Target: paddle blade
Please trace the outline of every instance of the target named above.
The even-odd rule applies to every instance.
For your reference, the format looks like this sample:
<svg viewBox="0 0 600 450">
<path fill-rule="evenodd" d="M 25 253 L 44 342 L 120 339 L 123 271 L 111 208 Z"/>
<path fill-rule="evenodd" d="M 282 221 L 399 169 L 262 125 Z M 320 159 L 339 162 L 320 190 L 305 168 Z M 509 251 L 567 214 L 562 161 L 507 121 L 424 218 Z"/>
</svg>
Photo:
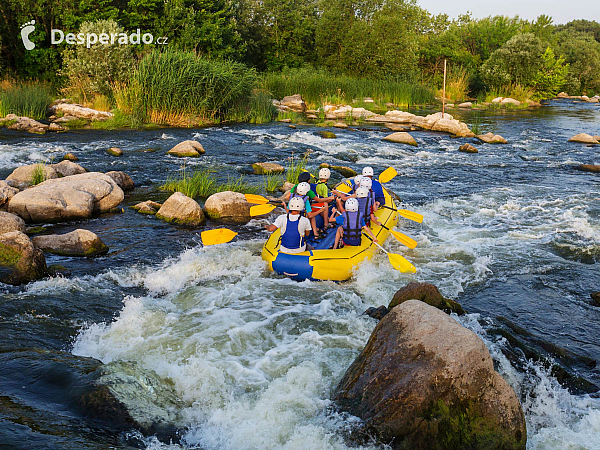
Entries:
<svg viewBox="0 0 600 450">
<path fill-rule="evenodd" d="M 380 174 L 379 178 L 379 182 L 382 183 L 386 183 L 390 181 L 395 177 L 396 177 L 398 173 L 397 172 L 393 167 L 389 167 L 389 168 L 385 170 Z"/>
<path fill-rule="evenodd" d="M 202 231 L 201 234 L 201 239 L 204 246 L 215 245 L 229 242 L 238 235 L 238 233 L 228 229 L 224 228 Z"/>
<path fill-rule="evenodd" d="M 399 209 L 398 211 L 399 215 L 410 220 L 420 223 L 422 223 L 423 219 L 423 215 L 422 215 L 418 213 L 414 212 L 404 209 Z"/>
<path fill-rule="evenodd" d="M 265 204 L 269 202 L 270 201 L 266 198 L 262 196 L 254 194 L 244 194 L 247 202 L 253 204 Z"/>
<path fill-rule="evenodd" d="M 411 249 L 412 249 L 416 248 L 417 244 L 417 242 L 412 238 L 402 233 L 398 232 L 394 230 L 390 230 L 391 234 L 401 243 L 407 247 Z"/>
<path fill-rule="evenodd" d="M 406 259 L 400 255 L 392 253 L 388 253 L 388 258 L 391 265 L 397 270 L 403 273 L 416 273 L 416 267 Z"/>
<path fill-rule="evenodd" d="M 265 204 L 261 205 L 256 205 L 251 207 L 250 210 L 250 216 L 254 217 L 267 214 L 274 210 L 276 206 L 268 204 Z"/>
</svg>

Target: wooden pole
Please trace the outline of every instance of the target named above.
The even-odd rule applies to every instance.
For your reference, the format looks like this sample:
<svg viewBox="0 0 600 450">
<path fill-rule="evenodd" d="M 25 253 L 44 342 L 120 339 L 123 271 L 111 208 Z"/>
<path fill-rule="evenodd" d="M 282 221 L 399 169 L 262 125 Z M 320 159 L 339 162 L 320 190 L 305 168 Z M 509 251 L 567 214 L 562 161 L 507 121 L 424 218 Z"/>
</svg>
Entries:
<svg viewBox="0 0 600 450">
<path fill-rule="evenodd" d="M 446 85 L 447 61 L 445 58 L 444 63 L 444 69 L 443 88 L 442 108 L 442 118 L 444 118 L 445 108 Z"/>
</svg>

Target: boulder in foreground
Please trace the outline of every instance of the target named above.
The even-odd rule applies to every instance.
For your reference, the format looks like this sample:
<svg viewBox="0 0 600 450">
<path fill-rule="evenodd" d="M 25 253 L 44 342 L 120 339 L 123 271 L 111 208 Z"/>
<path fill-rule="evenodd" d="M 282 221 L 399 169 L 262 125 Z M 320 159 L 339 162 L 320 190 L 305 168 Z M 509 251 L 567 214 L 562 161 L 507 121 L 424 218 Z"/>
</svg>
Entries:
<svg viewBox="0 0 600 450">
<path fill-rule="evenodd" d="M 157 217 L 171 223 L 195 227 L 204 224 L 206 219 L 200 205 L 194 200 L 179 192 L 175 192 L 166 200 L 156 214 Z"/>
<path fill-rule="evenodd" d="M 0 211 L 0 234 L 14 231 L 26 232 L 26 226 L 24 221 L 20 217 L 10 213 L 2 211 Z"/>
<path fill-rule="evenodd" d="M 40 163 L 34 163 L 17 167 L 6 179 L 6 181 L 12 180 L 18 183 L 26 185 L 30 185 L 34 179 L 38 172 L 43 175 L 44 180 L 54 179 L 59 177 L 59 174 L 53 166 Z"/>
<path fill-rule="evenodd" d="M 41 235 L 33 237 L 32 241 L 36 246 L 44 251 L 64 256 L 94 256 L 107 253 L 109 249 L 96 234 L 90 231 L 82 229 L 78 229 L 69 233 L 58 235 Z"/>
<path fill-rule="evenodd" d="M 18 285 L 39 279 L 46 275 L 47 269 L 45 258 L 43 252 L 33 244 L 27 235 L 20 231 L 13 231 L 4 234 L 0 234 L 0 282 L 14 285 Z"/>
<path fill-rule="evenodd" d="M 246 223 L 251 220 L 250 211 L 250 205 L 246 200 L 244 195 L 237 192 L 226 191 L 212 194 L 206 201 L 204 207 L 204 211 L 209 218 L 225 222 L 236 223 Z"/>
<path fill-rule="evenodd" d="M 471 331 L 458 324 L 454 319 L 435 308 L 417 300 L 408 300 L 390 311 L 376 326 L 366 346 L 345 374 L 335 391 L 334 400 L 344 410 L 362 419 L 367 433 L 374 435 L 395 449 L 440 449 L 444 448 L 495 449 L 525 449 L 527 437 L 525 419 L 518 399 L 512 388 L 494 369 L 492 358 L 482 340 Z"/>
</svg>

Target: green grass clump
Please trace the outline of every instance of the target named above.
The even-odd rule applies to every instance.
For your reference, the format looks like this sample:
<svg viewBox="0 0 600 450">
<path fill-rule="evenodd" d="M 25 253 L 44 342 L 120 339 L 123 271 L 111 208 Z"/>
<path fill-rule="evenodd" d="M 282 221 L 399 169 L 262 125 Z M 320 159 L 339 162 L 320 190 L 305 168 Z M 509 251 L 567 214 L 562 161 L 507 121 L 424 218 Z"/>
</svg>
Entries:
<svg viewBox="0 0 600 450">
<path fill-rule="evenodd" d="M 106 120 L 98 121 L 92 121 L 90 125 L 93 129 L 108 130 L 128 128 L 133 129 L 139 129 L 144 127 L 144 125 L 139 119 L 139 118 L 133 115 L 125 113 L 117 109 L 112 117 Z"/>
<path fill-rule="evenodd" d="M 38 163 L 34 168 L 31 179 L 30 184 L 31 185 L 33 186 L 41 183 L 45 181 L 46 181 L 45 168 L 45 164 L 43 163 Z"/>
<path fill-rule="evenodd" d="M 179 176 L 169 177 L 165 183 L 159 189 L 170 192 L 180 192 L 191 198 L 206 198 L 213 194 L 218 192 L 229 191 L 244 193 L 258 193 L 258 188 L 248 184 L 243 176 L 236 178 L 229 177 L 226 183 L 219 184 L 216 178 L 210 170 L 196 170 L 191 174 L 187 174 L 184 167 Z"/>
<path fill-rule="evenodd" d="M 388 80 L 376 80 L 365 78 L 355 78 L 343 75 L 334 75 L 323 70 L 317 70 L 310 68 L 304 68 L 275 73 L 269 73 L 262 75 L 261 84 L 263 88 L 271 92 L 276 98 L 280 99 L 287 95 L 300 94 L 308 105 L 313 108 L 326 103 L 339 104 L 353 104 L 354 99 L 360 102 L 366 97 L 370 97 L 379 105 L 390 103 L 401 106 L 408 106 L 425 104 L 434 102 L 434 94 L 432 90 L 422 85 L 406 81 Z"/>
<path fill-rule="evenodd" d="M 250 111 L 248 120 L 252 123 L 256 123 L 258 124 L 271 122 L 277 115 L 277 110 L 272 102 L 272 97 L 270 93 L 262 89 L 259 89 L 254 91 L 250 99 L 249 107 Z"/>
<path fill-rule="evenodd" d="M 0 117 L 10 114 L 15 114 L 18 116 L 25 116 L 37 120 L 45 118 L 52 100 L 51 95 L 52 91 L 47 85 L 39 83 L 22 83 L 20 84 L 10 84 L 0 90 Z"/>
<path fill-rule="evenodd" d="M 308 161 L 309 153 L 310 152 L 306 152 L 301 159 L 296 159 L 293 153 L 289 159 L 290 163 L 286 168 L 286 181 L 290 182 L 295 184 L 298 183 L 298 177 L 300 173 L 304 172 Z"/>
<path fill-rule="evenodd" d="M 275 192 L 283 185 L 284 179 L 283 175 L 279 174 L 271 173 L 273 174 L 268 174 L 263 177 L 263 186 L 265 191 L 270 193 Z"/>
</svg>

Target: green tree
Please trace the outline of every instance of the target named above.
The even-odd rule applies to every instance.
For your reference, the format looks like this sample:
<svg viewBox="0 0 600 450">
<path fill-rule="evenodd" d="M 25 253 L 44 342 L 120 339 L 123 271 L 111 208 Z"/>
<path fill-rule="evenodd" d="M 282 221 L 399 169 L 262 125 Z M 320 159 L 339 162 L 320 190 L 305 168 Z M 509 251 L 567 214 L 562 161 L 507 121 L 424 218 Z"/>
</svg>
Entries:
<svg viewBox="0 0 600 450">
<path fill-rule="evenodd" d="M 497 87 L 497 88 L 511 84 L 518 84 L 524 86 L 531 87 L 539 70 L 541 69 L 543 62 L 542 56 L 544 49 L 540 39 L 531 33 L 525 33 L 516 35 L 508 41 L 500 48 L 492 53 L 491 57 L 481 66 L 481 74 L 484 81 L 489 87 Z"/>
<path fill-rule="evenodd" d="M 555 54 L 552 48 L 548 47 L 542 57 L 542 65 L 535 77 L 533 83 L 533 87 L 538 98 L 546 99 L 555 97 L 560 91 L 566 83 L 567 77 L 569 70 L 569 64 L 565 64 L 564 58 L 556 58 Z"/>
<path fill-rule="evenodd" d="M 557 54 L 564 58 L 570 66 L 566 88 L 570 94 L 583 93 L 589 94 L 600 93 L 600 42 L 596 41 L 591 33 L 584 33 L 578 32 L 572 29 L 566 29 L 559 32 L 557 38 L 558 42 L 557 49 Z"/>
</svg>

